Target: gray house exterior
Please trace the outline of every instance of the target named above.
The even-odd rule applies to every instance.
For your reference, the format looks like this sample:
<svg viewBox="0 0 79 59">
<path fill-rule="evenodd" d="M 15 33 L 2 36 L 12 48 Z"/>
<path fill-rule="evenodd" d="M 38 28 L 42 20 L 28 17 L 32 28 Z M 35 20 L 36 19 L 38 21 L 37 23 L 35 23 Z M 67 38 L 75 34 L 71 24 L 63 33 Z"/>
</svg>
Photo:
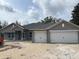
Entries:
<svg viewBox="0 0 79 59">
<path fill-rule="evenodd" d="M 30 31 L 26 29 L 24 29 L 21 25 L 13 23 L 5 27 L 0 30 L 1 33 L 4 34 L 4 39 L 7 40 L 7 39 L 10 40 L 30 40 L 31 38 L 29 36 Z"/>
<path fill-rule="evenodd" d="M 64 21 L 62 21 L 55 23 L 46 23 L 48 24 L 42 23 L 33 23 L 26 25 L 22 26 L 18 24 L 13 23 L 4 28 L 1 29 L 0 32 L 4 34 L 4 38 L 6 39 L 13 40 L 32 40 L 32 42 L 43 43 L 79 43 L 79 26 L 78 26 L 74 24 L 63 20 Z"/>
</svg>

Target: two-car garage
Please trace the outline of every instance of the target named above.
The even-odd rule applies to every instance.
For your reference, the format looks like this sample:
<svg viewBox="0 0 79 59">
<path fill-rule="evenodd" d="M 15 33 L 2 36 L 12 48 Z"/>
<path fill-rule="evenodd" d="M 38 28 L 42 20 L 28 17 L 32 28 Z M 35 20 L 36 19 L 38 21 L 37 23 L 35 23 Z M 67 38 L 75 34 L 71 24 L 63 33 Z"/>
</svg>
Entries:
<svg viewBox="0 0 79 59">
<path fill-rule="evenodd" d="M 34 31 L 34 42 L 45 43 L 49 40 L 50 40 L 49 43 L 78 43 L 78 32 L 76 31 L 67 31 L 63 30 L 65 31 L 60 30 L 56 31 L 58 30 L 55 31 L 51 30 L 50 29 L 49 34 L 47 34 L 47 31 Z M 46 35 L 49 35 L 49 39 L 48 36 Z"/>
</svg>

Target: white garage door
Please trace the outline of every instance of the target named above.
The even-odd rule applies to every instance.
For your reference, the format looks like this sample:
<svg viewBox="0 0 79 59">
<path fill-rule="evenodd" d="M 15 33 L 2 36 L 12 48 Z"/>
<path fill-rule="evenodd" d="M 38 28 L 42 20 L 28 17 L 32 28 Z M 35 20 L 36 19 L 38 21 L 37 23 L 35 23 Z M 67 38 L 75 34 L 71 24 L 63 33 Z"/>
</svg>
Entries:
<svg viewBox="0 0 79 59">
<path fill-rule="evenodd" d="M 60 43 L 77 43 L 78 41 L 78 33 L 73 31 L 67 31 L 69 32 L 65 31 L 66 32 L 62 31 L 56 32 L 50 31 L 50 39 L 52 43 L 56 43 L 54 42 L 58 43 L 62 42 Z"/>
<path fill-rule="evenodd" d="M 47 42 L 47 35 L 46 31 L 34 31 L 34 41 L 37 42 Z"/>
</svg>

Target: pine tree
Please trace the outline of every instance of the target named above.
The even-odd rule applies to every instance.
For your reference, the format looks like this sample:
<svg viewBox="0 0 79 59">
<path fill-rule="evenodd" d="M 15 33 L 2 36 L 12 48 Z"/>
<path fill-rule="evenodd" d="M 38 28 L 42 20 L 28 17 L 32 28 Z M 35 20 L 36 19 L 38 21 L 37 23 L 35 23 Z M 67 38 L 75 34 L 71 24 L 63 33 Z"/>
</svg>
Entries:
<svg viewBox="0 0 79 59">
<path fill-rule="evenodd" d="M 42 19 L 40 23 L 52 23 L 50 22 L 55 23 L 60 21 L 60 19 L 55 18 L 51 16 L 49 16 L 45 17 L 43 20 Z"/>
<path fill-rule="evenodd" d="M 74 10 L 72 12 L 72 20 L 69 21 L 75 24 L 78 25 L 79 25 L 79 2 L 74 8 Z"/>
</svg>

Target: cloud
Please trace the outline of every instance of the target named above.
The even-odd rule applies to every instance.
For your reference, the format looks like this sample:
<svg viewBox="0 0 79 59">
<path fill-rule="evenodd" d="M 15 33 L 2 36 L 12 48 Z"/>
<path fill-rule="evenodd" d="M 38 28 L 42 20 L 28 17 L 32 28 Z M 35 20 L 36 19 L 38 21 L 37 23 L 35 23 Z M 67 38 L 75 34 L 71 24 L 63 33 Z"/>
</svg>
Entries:
<svg viewBox="0 0 79 59">
<path fill-rule="evenodd" d="M 41 15 L 40 17 L 40 13 L 39 12 L 38 14 L 39 10 L 32 6 L 30 6 L 28 10 L 25 12 L 23 12 L 12 7 L 10 5 L 7 1 L 6 3 L 5 0 L 0 0 L 0 19 L 3 23 L 3 21 L 7 21 L 9 23 L 15 22 L 16 20 L 22 24 L 32 23 L 33 22 L 37 22 L 38 20 L 39 18 L 40 20 Z"/>
<path fill-rule="evenodd" d="M 12 13 L 4 11 L 0 11 L 0 19 L 2 22 L 7 21 L 9 24 L 16 21 L 16 20 L 23 25 L 24 24 L 32 23 L 33 22 L 37 22 L 39 18 L 39 13 L 38 15 L 37 10 L 33 9 L 30 9 L 26 12 L 20 12 Z M 37 18 L 37 16 L 38 16 L 38 17 Z"/>
<path fill-rule="evenodd" d="M 9 23 L 15 22 L 17 19 L 18 21 L 23 23 L 23 21 L 24 21 L 26 17 L 25 14 L 24 14 L 20 12 L 18 12 L 20 11 L 10 6 L 10 4 L 4 0 L 0 0 L 0 21 L 5 22 L 3 21 L 7 21 Z"/>
<path fill-rule="evenodd" d="M 24 13 L 19 10 L 16 9 L 12 7 L 11 6 L 9 3 L 4 0 L 0 0 L 0 21 L 5 22 L 3 21 L 7 21 L 9 24 L 16 21 L 17 19 L 19 23 L 20 21 L 21 24 L 25 24 L 28 23 L 27 17 L 26 16 L 26 12 Z"/>
<path fill-rule="evenodd" d="M 36 20 L 40 19 L 40 15 L 39 10 L 34 7 L 31 7 L 27 12 L 27 14 L 28 18 L 33 20 L 34 19 L 38 19 Z"/>
<path fill-rule="evenodd" d="M 71 12 L 74 6 L 79 2 L 78 0 L 33 0 L 33 3 L 36 4 L 37 6 L 39 6 L 40 10 L 42 10 L 44 16 L 44 18 L 45 16 L 50 16 L 51 15 L 51 16 L 59 17 L 60 19 L 61 17 L 64 19 L 70 19 L 72 17 L 70 16 L 71 15 Z M 63 16 L 63 17 L 62 17 Z M 64 18 L 65 17 L 65 18 Z"/>
<path fill-rule="evenodd" d="M 13 12 L 11 13 L 16 12 L 15 9 L 12 8 L 8 3 L 3 0 L 0 0 L 0 10 L 3 10 L 9 12 Z"/>
<path fill-rule="evenodd" d="M 34 22 L 37 22 L 44 18 L 44 17 L 49 16 L 53 16 L 59 18 L 66 19 L 67 20 L 68 18 L 68 21 L 71 17 L 71 12 L 76 4 L 79 2 L 78 0 L 32 0 L 33 4 L 34 5 L 31 5 L 26 11 L 22 11 L 19 9 L 20 10 L 16 10 L 19 8 L 15 9 L 14 6 L 13 8 L 9 2 L 6 2 L 6 0 L 0 0 L 0 19 L 3 23 L 3 21 L 7 21 L 9 23 L 15 22 L 17 20 L 22 24 L 26 24 Z M 22 7 L 23 6 L 19 7 L 22 8 Z"/>
</svg>

